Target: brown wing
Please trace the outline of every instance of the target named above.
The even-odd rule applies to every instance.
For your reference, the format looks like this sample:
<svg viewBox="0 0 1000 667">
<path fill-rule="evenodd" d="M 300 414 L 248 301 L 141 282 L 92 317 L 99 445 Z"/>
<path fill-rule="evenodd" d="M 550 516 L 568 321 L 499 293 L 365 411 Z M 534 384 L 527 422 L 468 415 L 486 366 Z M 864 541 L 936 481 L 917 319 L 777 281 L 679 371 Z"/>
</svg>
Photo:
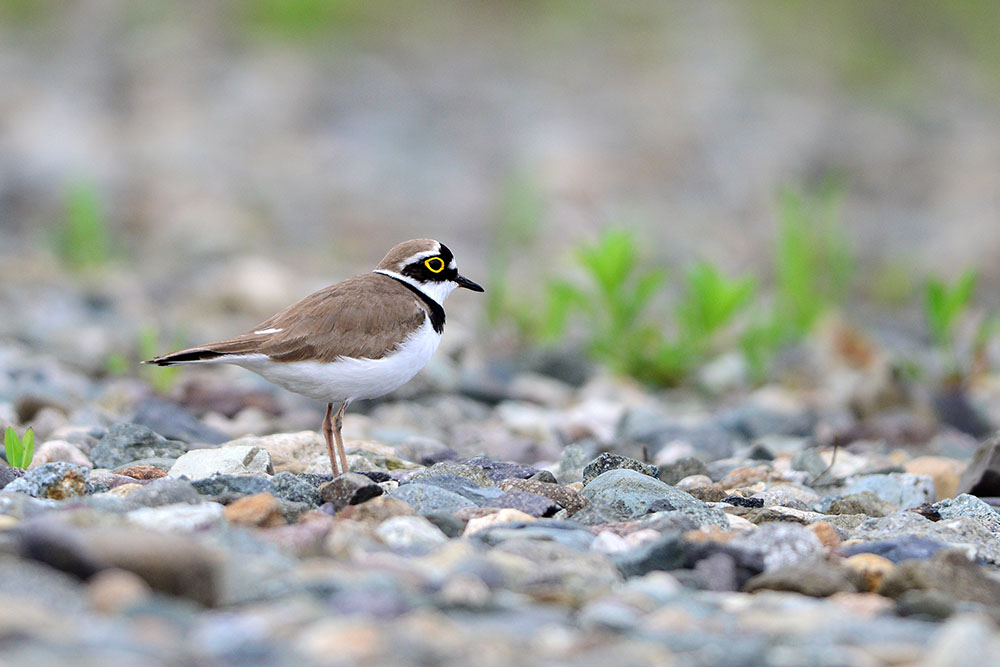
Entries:
<svg viewBox="0 0 1000 667">
<path fill-rule="evenodd" d="M 331 361 L 340 356 L 378 359 L 391 352 L 416 328 L 422 325 L 428 313 L 427 307 L 402 284 L 384 275 L 372 273 L 351 278 L 313 293 L 258 325 L 250 332 L 234 338 L 184 350 L 153 359 L 150 363 L 161 365 L 209 360 L 231 355 L 264 354 L 276 361 L 287 362 L 306 360 Z M 253 332 L 276 330 L 272 333 Z"/>
</svg>

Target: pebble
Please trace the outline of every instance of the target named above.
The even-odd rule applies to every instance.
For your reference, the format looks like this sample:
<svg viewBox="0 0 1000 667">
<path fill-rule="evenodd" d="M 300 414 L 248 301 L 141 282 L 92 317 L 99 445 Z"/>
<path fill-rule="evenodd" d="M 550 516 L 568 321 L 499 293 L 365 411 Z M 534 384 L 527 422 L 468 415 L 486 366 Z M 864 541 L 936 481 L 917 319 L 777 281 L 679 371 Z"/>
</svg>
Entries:
<svg viewBox="0 0 1000 667">
<path fill-rule="evenodd" d="M 58 461 L 63 461 L 89 468 L 93 468 L 93 464 L 87 456 L 76 446 L 68 442 L 60 440 L 51 440 L 43 443 L 35 449 L 30 468 L 36 468 L 47 463 Z"/>
<path fill-rule="evenodd" d="M 862 591 L 878 592 L 885 579 L 893 572 L 895 565 L 892 561 L 884 557 L 871 553 L 859 553 L 844 559 L 844 565 L 860 575 L 864 584 Z"/>
<path fill-rule="evenodd" d="M 273 474 L 274 470 L 267 450 L 255 446 L 239 445 L 230 445 L 217 448 L 192 450 L 180 456 L 168 473 L 171 477 L 186 477 L 193 480 L 204 479 L 217 474 L 236 475 Z"/>
<path fill-rule="evenodd" d="M 212 502 L 204 502 L 197 504 L 179 503 L 138 509 L 127 513 L 126 518 L 132 523 L 152 530 L 171 533 L 193 533 L 213 528 L 221 524 L 224 519 L 224 509 L 222 505 Z"/>
<path fill-rule="evenodd" d="M 906 462 L 904 466 L 906 473 L 929 476 L 934 483 L 936 494 L 936 500 L 940 501 L 946 498 L 952 498 L 957 495 L 961 475 L 966 466 L 965 462 L 942 456 L 921 456 Z"/>
<path fill-rule="evenodd" d="M 674 488 L 649 475 L 625 468 L 608 470 L 594 479 L 583 489 L 582 495 L 592 502 L 600 503 L 610 508 L 615 514 L 618 520 L 630 519 L 652 511 L 677 510 L 706 515 L 712 514 L 709 507 L 686 492 Z M 719 515 L 712 520 L 721 521 L 721 525 L 729 525 L 719 510 L 713 510 Z"/>
<path fill-rule="evenodd" d="M 483 517 L 470 519 L 466 525 L 464 536 L 469 536 L 474 535 L 497 525 L 513 523 L 534 521 L 535 517 L 519 510 L 506 507 Z"/>
<path fill-rule="evenodd" d="M 513 479 L 507 479 L 500 482 L 498 486 L 502 491 L 520 490 L 543 496 L 551 500 L 561 508 L 566 510 L 568 516 L 571 516 L 585 506 L 587 501 L 579 492 L 556 483 L 550 483 L 533 480 Z"/>
<path fill-rule="evenodd" d="M 224 443 L 228 446 L 256 447 L 268 452 L 275 472 L 305 473 L 312 464 L 317 463 L 321 466 L 325 460 L 327 473 L 329 470 L 329 459 L 323 437 L 314 431 L 304 431 L 295 433 L 285 433 L 263 436 L 248 436 Z"/>
<path fill-rule="evenodd" d="M 864 475 L 847 480 L 844 487 L 843 494 L 848 495 L 868 491 L 874 494 L 879 498 L 901 509 L 907 509 L 916 507 L 936 500 L 936 493 L 933 481 L 928 475 L 916 475 L 905 473 L 890 473 L 882 475 Z"/>
</svg>

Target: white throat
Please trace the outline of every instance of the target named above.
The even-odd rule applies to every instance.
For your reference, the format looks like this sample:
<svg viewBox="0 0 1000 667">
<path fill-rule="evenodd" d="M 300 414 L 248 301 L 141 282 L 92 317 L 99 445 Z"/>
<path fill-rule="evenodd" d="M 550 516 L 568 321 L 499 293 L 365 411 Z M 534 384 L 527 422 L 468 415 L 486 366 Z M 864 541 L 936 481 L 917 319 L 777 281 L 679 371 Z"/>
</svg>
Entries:
<svg viewBox="0 0 1000 667">
<path fill-rule="evenodd" d="M 376 269 L 373 273 L 379 273 L 397 279 L 410 285 L 433 300 L 441 306 L 445 300 L 459 285 L 451 280 L 422 283 L 415 280 L 409 277 L 390 270 Z"/>
</svg>

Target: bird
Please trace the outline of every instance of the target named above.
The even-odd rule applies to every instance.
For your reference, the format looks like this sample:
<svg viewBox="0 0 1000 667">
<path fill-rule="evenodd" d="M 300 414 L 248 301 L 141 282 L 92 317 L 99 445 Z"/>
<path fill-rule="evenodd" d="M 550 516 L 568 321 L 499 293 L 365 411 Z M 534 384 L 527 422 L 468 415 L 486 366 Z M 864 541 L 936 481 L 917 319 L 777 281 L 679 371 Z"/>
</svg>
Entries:
<svg viewBox="0 0 1000 667">
<path fill-rule="evenodd" d="M 343 413 L 353 401 L 378 397 L 393 391 L 413 378 L 428 362 L 440 344 L 445 322 L 444 301 L 457 287 L 483 293 L 485 288 L 460 274 L 452 252 L 444 244 L 432 239 L 414 239 L 398 244 L 390 250 L 372 272 L 354 276 L 310 294 L 241 335 L 155 357 L 142 363 L 163 366 L 191 364 L 232 364 L 251 371 L 288 390 L 327 403 L 322 428 L 334 478 L 349 471 L 341 432 Z"/>
</svg>

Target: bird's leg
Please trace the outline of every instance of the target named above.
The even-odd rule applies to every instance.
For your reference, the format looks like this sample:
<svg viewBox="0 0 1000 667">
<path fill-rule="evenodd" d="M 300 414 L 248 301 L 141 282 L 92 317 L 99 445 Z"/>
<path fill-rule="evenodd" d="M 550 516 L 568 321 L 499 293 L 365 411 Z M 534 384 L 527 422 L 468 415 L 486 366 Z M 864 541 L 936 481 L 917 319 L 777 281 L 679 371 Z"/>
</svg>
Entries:
<svg viewBox="0 0 1000 667">
<path fill-rule="evenodd" d="M 344 401 L 340 406 L 335 415 L 333 425 L 334 429 L 333 433 L 336 440 L 337 451 L 340 461 L 341 472 L 346 474 L 349 470 L 346 458 L 346 453 L 341 433 L 344 412 L 348 405 L 349 401 Z"/>
<path fill-rule="evenodd" d="M 324 420 L 322 426 L 322 432 L 326 443 L 331 464 L 332 475 L 336 477 L 340 474 L 334 448 L 333 437 L 333 427 L 331 422 L 332 412 L 332 403 L 328 403 Z M 337 438 L 339 443 L 340 434 L 338 425 L 337 432 Z"/>
</svg>

